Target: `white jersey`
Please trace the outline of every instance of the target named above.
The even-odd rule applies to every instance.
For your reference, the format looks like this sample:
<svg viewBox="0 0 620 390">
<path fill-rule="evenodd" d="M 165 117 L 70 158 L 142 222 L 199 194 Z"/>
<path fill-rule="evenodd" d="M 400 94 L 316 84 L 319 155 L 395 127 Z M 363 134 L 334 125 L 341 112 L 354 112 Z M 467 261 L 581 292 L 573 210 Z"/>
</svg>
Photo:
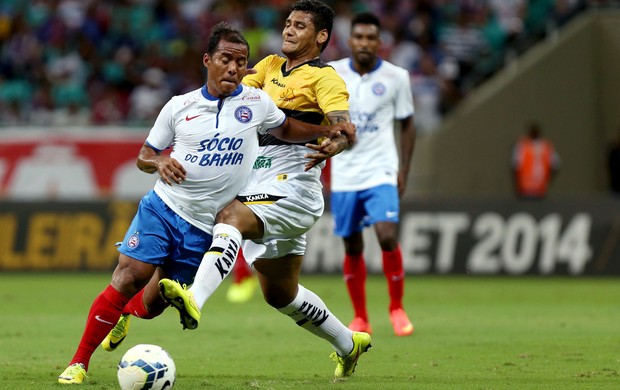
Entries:
<svg viewBox="0 0 620 390">
<path fill-rule="evenodd" d="M 222 208 L 232 201 L 247 181 L 258 153 L 258 135 L 283 124 L 286 118 L 284 114 L 266 93 L 257 89 L 240 85 L 232 95 L 224 99 L 217 98 L 209 94 L 205 87 L 173 98 L 164 106 L 147 138 L 146 143 L 155 149 L 161 151 L 172 146 L 171 156 L 183 165 L 186 171 L 186 180 L 180 184 L 168 185 L 161 178 L 156 182 L 154 190 L 171 209 L 191 224 L 210 234 L 217 214 Z"/>
<path fill-rule="evenodd" d="M 331 158 L 331 190 L 335 192 L 342 191 L 358 191 L 384 184 L 397 184 L 399 158 L 394 136 L 394 120 L 406 119 L 414 114 L 414 108 L 409 75 L 406 70 L 380 59 L 372 71 L 362 76 L 353 69 L 349 57 L 329 63 L 345 81 L 350 96 L 349 100 L 351 121 L 357 126 L 357 140 L 352 147 Z"/>
<path fill-rule="evenodd" d="M 313 168 L 308 171 L 304 171 L 305 165 L 309 160 L 304 156 L 313 151 L 305 146 L 299 145 L 290 144 L 286 145 L 269 145 L 260 147 L 260 154 L 257 159 L 254 168 L 247 185 L 240 193 L 247 194 L 253 191 L 257 187 L 265 185 L 273 185 L 274 195 L 282 194 L 282 191 L 287 191 L 284 188 L 289 185 L 299 185 L 303 187 L 320 193 L 322 189 L 322 185 L 320 181 L 321 170 L 325 164 L 324 162 Z M 278 188 L 282 188 L 281 192 Z"/>
</svg>

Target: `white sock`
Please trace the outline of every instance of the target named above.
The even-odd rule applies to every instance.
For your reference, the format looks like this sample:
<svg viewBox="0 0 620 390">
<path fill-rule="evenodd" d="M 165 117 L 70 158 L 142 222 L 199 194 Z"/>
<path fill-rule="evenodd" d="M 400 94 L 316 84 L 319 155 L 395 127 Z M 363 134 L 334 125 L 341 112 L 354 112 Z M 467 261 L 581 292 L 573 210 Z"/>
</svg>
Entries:
<svg viewBox="0 0 620 390">
<path fill-rule="evenodd" d="M 193 285 L 189 289 L 193 294 L 199 309 L 201 309 L 206 301 L 214 292 L 233 268 L 241 245 L 242 235 L 234 226 L 220 223 L 215 225 L 213 229 L 213 240 L 208 252 L 204 255 L 195 277 Z"/>
<path fill-rule="evenodd" d="M 353 350 L 352 331 L 345 326 L 342 322 L 331 313 L 319 296 L 298 284 L 298 292 L 296 297 L 290 304 L 277 310 L 290 317 L 300 326 L 314 334 L 330 342 L 340 356 L 346 356 Z"/>
</svg>

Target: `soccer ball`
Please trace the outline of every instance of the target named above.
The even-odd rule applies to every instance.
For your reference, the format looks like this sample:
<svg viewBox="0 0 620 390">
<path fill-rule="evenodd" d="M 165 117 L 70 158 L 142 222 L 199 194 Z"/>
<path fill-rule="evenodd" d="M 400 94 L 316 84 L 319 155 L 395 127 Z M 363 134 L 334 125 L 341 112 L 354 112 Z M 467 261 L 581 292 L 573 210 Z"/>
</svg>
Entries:
<svg viewBox="0 0 620 390">
<path fill-rule="evenodd" d="M 164 389 L 168 390 L 172 389 L 175 382 L 176 367 L 173 360 L 166 350 L 157 345 L 145 344 L 139 344 L 129 349 L 123 356 L 119 362 L 117 373 L 118 381 L 122 390 L 139 390 L 143 389 L 160 390 Z"/>
</svg>

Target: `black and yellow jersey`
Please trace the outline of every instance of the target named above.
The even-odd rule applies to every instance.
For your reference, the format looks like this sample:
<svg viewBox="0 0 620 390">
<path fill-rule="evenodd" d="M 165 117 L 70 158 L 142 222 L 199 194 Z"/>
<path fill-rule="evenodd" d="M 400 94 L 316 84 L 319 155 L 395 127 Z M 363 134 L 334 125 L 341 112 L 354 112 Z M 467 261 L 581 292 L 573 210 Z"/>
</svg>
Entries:
<svg viewBox="0 0 620 390">
<path fill-rule="evenodd" d="M 244 76 L 243 83 L 263 90 L 269 94 L 279 108 L 283 110 L 287 116 L 312 124 L 328 124 L 325 114 L 334 111 L 348 111 L 349 107 L 348 99 L 349 95 L 344 82 L 331 66 L 324 63 L 317 58 L 299 65 L 289 71 L 285 71 L 286 58 L 275 55 L 270 55 L 259 62 L 254 68 L 258 73 Z M 265 144 L 264 138 L 270 139 L 269 144 L 279 144 L 286 143 L 268 135 L 261 138 L 261 145 Z"/>
<path fill-rule="evenodd" d="M 286 58 L 275 55 L 270 55 L 258 63 L 255 68 L 258 73 L 244 76 L 243 83 L 263 90 L 269 94 L 279 108 L 283 110 L 287 116 L 312 124 L 329 124 L 325 114 L 334 111 L 348 111 L 349 105 L 348 100 L 349 96 L 345 83 L 332 67 L 317 59 L 306 62 L 285 72 Z M 268 134 L 259 135 L 259 156 L 254 165 L 254 169 L 247 186 L 252 194 L 270 183 L 275 183 L 276 187 L 297 184 L 299 190 L 313 190 L 318 194 L 321 190 L 320 173 L 325 163 L 320 164 L 306 172 L 303 167 L 308 161 L 305 156 L 312 150 L 305 147 L 305 143 L 293 144 L 280 140 Z M 277 192 L 270 195 L 279 195 Z"/>
</svg>

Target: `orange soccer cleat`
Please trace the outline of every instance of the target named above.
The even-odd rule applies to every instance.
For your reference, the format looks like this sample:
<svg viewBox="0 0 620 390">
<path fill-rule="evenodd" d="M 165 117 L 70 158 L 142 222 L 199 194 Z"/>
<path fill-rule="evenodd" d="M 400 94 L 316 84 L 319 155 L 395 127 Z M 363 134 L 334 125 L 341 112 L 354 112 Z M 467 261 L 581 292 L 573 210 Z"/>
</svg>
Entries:
<svg viewBox="0 0 620 390">
<path fill-rule="evenodd" d="M 361 317 L 355 317 L 349 325 L 348 328 L 353 331 L 358 332 L 364 332 L 370 334 L 372 334 L 372 329 L 370 323 L 365 319 Z"/>
<path fill-rule="evenodd" d="M 394 331 L 397 336 L 406 336 L 410 335 L 414 332 L 414 328 L 405 311 L 401 308 L 390 311 L 390 320 L 392 324 Z"/>
</svg>

